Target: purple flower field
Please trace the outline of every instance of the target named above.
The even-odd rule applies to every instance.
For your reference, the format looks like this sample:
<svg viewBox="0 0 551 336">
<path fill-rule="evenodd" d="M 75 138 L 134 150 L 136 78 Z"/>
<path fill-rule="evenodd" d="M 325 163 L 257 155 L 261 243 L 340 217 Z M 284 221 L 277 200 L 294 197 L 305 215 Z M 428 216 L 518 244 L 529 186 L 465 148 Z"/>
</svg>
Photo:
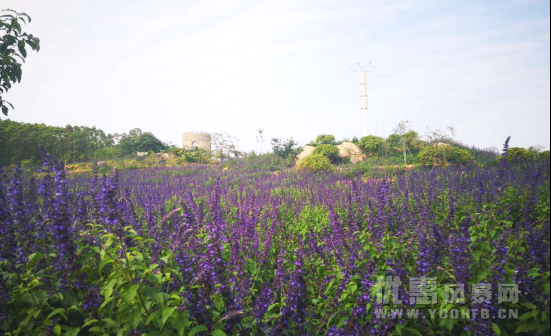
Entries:
<svg viewBox="0 0 551 336">
<path fill-rule="evenodd" d="M 504 160 L 494 166 L 482 167 L 473 166 L 423 169 L 368 179 L 339 172 L 316 175 L 292 171 L 275 174 L 256 167 L 241 166 L 225 171 L 214 165 L 115 172 L 108 176 L 67 176 L 63 164 L 48 156 L 42 173 L 25 176 L 20 168 L 0 173 L 0 335 L 421 335 L 541 335 L 549 333 L 550 295 L 550 166 L 549 161 L 508 163 Z"/>
</svg>

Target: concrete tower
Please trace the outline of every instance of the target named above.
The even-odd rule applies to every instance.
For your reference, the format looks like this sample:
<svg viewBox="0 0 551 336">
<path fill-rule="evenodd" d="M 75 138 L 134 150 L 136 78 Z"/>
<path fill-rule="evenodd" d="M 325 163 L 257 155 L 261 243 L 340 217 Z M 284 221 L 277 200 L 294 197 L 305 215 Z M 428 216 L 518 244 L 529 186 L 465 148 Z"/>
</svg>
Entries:
<svg viewBox="0 0 551 336">
<path fill-rule="evenodd" d="M 189 149 L 200 148 L 211 152 L 212 143 L 212 139 L 210 134 L 201 132 L 187 132 L 189 133 L 184 133 L 182 137 L 183 141 L 183 149 Z"/>
<path fill-rule="evenodd" d="M 367 112 L 368 108 L 368 101 L 367 78 L 367 70 L 366 70 L 362 67 L 360 67 L 360 91 L 361 105 L 361 109 L 363 117 L 363 134 L 364 136 L 368 136 Z"/>
</svg>

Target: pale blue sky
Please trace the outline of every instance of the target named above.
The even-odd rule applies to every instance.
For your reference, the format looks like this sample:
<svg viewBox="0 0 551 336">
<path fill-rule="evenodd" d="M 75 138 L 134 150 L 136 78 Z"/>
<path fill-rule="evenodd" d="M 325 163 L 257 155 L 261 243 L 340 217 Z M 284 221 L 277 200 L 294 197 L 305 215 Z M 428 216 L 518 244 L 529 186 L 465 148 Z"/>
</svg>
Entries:
<svg viewBox="0 0 551 336">
<path fill-rule="evenodd" d="M 376 67 L 369 75 L 370 102 L 369 127 L 373 134 L 387 136 L 401 119 L 409 119 L 417 131 L 456 126 L 458 140 L 482 147 L 500 147 L 508 135 L 512 135 L 512 146 L 550 145 L 550 1 L 525 0 L 474 1 L 440 0 L 363 1 L 355 0 L 277 0 L 273 1 L 227 0 L 211 1 L 147 0 L 2 0 L 0 7 L 28 12 L 34 20 L 26 29 L 41 38 L 42 50 L 30 56 L 25 66 L 22 83 L 15 85 L 7 97 L 17 108 L 9 116 L 13 120 L 62 126 L 67 124 L 95 126 L 109 132 L 124 132 L 136 127 L 153 132 L 163 140 L 180 145 L 181 133 L 188 131 L 227 132 L 239 138 L 243 150 L 257 149 L 256 130 L 263 127 L 268 137 L 295 137 L 303 145 L 321 133 L 330 133 L 341 139 L 362 135 L 358 76 L 348 68 L 356 64 L 372 62 Z"/>
</svg>

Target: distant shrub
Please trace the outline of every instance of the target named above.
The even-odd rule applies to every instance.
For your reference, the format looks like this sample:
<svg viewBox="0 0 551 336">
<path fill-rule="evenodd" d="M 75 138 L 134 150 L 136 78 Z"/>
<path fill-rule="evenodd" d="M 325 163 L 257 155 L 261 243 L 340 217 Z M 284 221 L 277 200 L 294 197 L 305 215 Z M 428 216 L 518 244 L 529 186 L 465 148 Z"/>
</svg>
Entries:
<svg viewBox="0 0 551 336">
<path fill-rule="evenodd" d="M 378 155 L 383 147 L 385 141 L 383 138 L 375 136 L 365 136 L 367 137 L 362 137 L 359 142 L 360 149 L 361 148 L 364 152 L 364 154 L 372 156 L 374 155 Z"/>
<path fill-rule="evenodd" d="M 417 159 L 419 162 L 425 165 L 436 165 L 459 164 L 465 164 L 474 160 L 474 158 L 468 150 L 461 149 L 454 147 L 427 147 L 418 154 Z"/>
<path fill-rule="evenodd" d="M 391 148 L 401 148 L 401 138 L 399 135 L 395 134 L 391 134 L 386 140 L 386 142 L 389 146 Z"/>
<path fill-rule="evenodd" d="M 301 160 L 297 166 L 298 169 L 301 170 L 313 172 L 323 172 L 321 171 L 330 172 L 333 167 L 329 159 L 323 155 L 319 154 L 312 154 Z"/>
<path fill-rule="evenodd" d="M 317 145 L 326 144 L 335 144 L 335 136 L 331 135 L 323 134 L 317 137 L 315 142 Z"/>
<path fill-rule="evenodd" d="M 546 152 L 539 153 L 538 158 L 542 160 L 548 160 L 548 162 L 551 158 L 550 153 L 550 151 L 544 151 Z"/>
<path fill-rule="evenodd" d="M 526 160 L 527 161 L 535 159 L 537 153 L 524 148 L 512 147 L 514 148 L 509 148 L 508 152 L 507 150 L 508 156 L 508 160 L 511 161 L 522 161 Z"/>
<path fill-rule="evenodd" d="M 329 159 L 332 163 L 336 163 L 339 159 L 339 150 L 336 146 L 329 144 L 323 144 L 318 146 L 314 149 L 313 154 L 320 154 L 324 156 Z"/>
<path fill-rule="evenodd" d="M 119 147 L 115 146 L 113 147 L 108 147 L 102 148 L 98 150 L 94 153 L 94 159 L 99 160 L 105 160 L 123 157 L 127 154 Z"/>
</svg>

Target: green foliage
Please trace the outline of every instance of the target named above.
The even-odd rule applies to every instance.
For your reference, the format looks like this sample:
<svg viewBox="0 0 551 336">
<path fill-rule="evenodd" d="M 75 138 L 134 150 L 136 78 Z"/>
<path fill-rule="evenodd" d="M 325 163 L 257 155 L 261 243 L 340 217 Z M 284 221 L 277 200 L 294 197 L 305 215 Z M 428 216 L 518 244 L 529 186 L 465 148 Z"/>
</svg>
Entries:
<svg viewBox="0 0 551 336">
<path fill-rule="evenodd" d="M 206 150 L 198 147 L 190 149 L 184 149 L 174 146 L 173 146 L 167 151 L 175 157 L 181 158 L 181 163 L 206 163 L 210 162 L 210 153 Z"/>
<path fill-rule="evenodd" d="M 274 154 L 284 160 L 290 157 L 294 157 L 300 153 L 301 149 L 297 147 L 298 143 L 292 137 L 284 141 L 279 138 L 272 138 L 271 143 Z"/>
<path fill-rule="evenodd" d="M 452 164 L 466 164 L 473 161 L 474 157 L 467 150 L 454 147 L 448 147 L 444 146 L 440 147 L 436 147 L 427 147 L 418 154 L 417 159 L 421 164 L 432 166 L 438 166 Z"/>
<path fill-rule="evenodd" d="M 31 124 L 15 122 L 8 119 L 6 120 L 0 120 L 0 164 L 5 166 L 26 160 L 30 163 L 37 164 L 40 162 L 40 154 L 38 146 L 43 145 L 47 151 L 62 159 L 66 162 L 85 161 L 95 159 L 105 159 L 114 157 L 112 152 L 106 150 L 114 144 L 113 137 L 94 127 L 83 127 L 75 126 L 57 127 L 47 126 L 43 124 Z M 99 152 L 97 157 L 95 152 Z"/>
<path fill-rule="evenodd" d="M 110 146 L 112 147 L 107 147 L 99 149 L 94 153 L 94 159 L 99 160 L 106 160 L 118 158 L 125 156 L 126 153 L 119 147 L 117 146 Z"/>
<path fill-rule="evenodd" d="M 300 161 L 297 167 L 300 170 L 314 172 L 330 172 L 333 167 L 329 159 L 323 155 L 319 154 L 311 154 L 305 158 Z"/>
<path fill-rule="evenodd" d="M 543 152 L 538 155 L 539 159 L 544 160 L 550 161 L 549 160 L 551 159 L 550 152 L 551 151 L 545 151 Z"/>
<path fill-rule="evenodd" d="M 55 334 L 73 335 L 128 334 L 135 329 L 166 335 L 191 335 L 193 331 L 208 330 L 203 326 L 191 322 L 188 312 L 177 309 L 185 301 L 178 291 L 168 291 L 164 289 L 182 278 L 170 251 L 165 251 L 158 261 L 153 260 L 150 247 L 153 241 L 137 236 L 135 231 L 128 227 L 125 230 L 127 240 L 133 242 L 133 248 L 127 249 L 118 238 L 98 225 L 91 226 L 86 235 L 90 240 L 100 242 L 99 246 L 83 239 L 76 242 L 79 246 L 79 269 L 74 271 L 72 276 L 94 284 L 88 291 L 50 291 L 43 275 L 44 271 L 38 264 L 53 265 L 58 261 L 55 253 L 44 254 L 38 253 L 29 256 L 29 261 L 22 270 L 20 287 L 11 293 L 13 300 L 11 307 L 14 312 L 19 311 L 21 315 L 10 314 L 11 323 L 15 326 L 13 335 L 42 334 L 51 325 Z M 82 304 L 91 295 L 100 298 L 99 305 L 94 307 L 94 314 L 89 314 L 89 308 Z M 4 260 L 0 265 L 0 271 L 5 272 L 9 267 Z M 222 320 L 219 327 L 225 326 Z"/>
<path fill-rule="evenodd" d="M 169 148 L 166 145 L 152 134 L 153 133 L 147 132 L 143 132 L 138 128 L 135 129 L 133 129 L 127 134 L 118 135 L 119 139 L 118 147 L 126 154 L 134 154 L 137 152 L 153 152 L 158 153 Z"/>
<path fill-rule="evenodd" d="M 379 155 L 382 149 L 385 142 L 383 138 L 375 136 L 365 136 L 360 139 L 359 145 L 362 150 L 363 150 L 364 154 L 369 155 L 367 156 Z"/>
<path fill-rule="evenodd" d="M 136 152 L 158 152 L 169 148 L 152 134 L 138 129 L 131 130 L 129 134 L 115 135 L 106 134 L 104 131 L 91 127 L 74 126 L 58 127 L 49 126 L 42 124 L 29 124 L 8 120 L 0 120 L 0 166 L 7 166 L 24 161 L 28 164 L 37 164 L 41 162 L 39 147 L 40 144 L 50 153 L 68 163 L 96 160 L 107 160 L 136 154 Z M 192 153 L 192 160 L 197 157 L 196 153 Z M 119 139 L 119 143 L 115 145 L 115 137 Z"/>
<path fill-rule="evenodd" d="M 386 140 L 386 142 L 390 148 L 401 148 L 401 138 L 399 135 L 395 134 L 391 134 Z"/>
<path fill-rule="evenodd" d="M 24 13 L 18 13 L 12 10 L 2 10 L 0 17 L 0 51 L 0 108 L 3 114 L 7 116 L 9 111 L 8 106 L 13 109 L 13 105 L 3 99 L 3 95 L 7 93 L 11 88 L 12 84 L 21 82 L 22 74 L 22 63 L 24 63 L 27 56 L 27 47 L 31 48 L 31 50 L 40 51 L 40 40 L 31 34 L 23 32 L 21 24 L 25 24 L 31 21 L 31 17 Z"/>
<path fill-rule="evenodd" d="M 335 145 L 327 144 L 321 144 L 314 149 L 313 154 L 319 154 L 324 156 L 329 159 L 331 163 L 335 163 L 340 160 L 339 159 L 339 150 Z"/>
<path fill-rule="evenodd" d="M 534 151 L 529 150 L 524 148 L 512 147 L 514 148 L 509 148 L 508 152 L 508 159 L 509 161 L 513 161 L 526 160 L 527 161 L 535 159 L 538 154 Z"/>
<path fill-rule="evenodd" d="M 320 135 L 316 138 L 315 143 L 316 145 L 327 144 L 335 144 L 335 136 L 331 135 L 323 134 L 321 135 Z"/>
</svg>

